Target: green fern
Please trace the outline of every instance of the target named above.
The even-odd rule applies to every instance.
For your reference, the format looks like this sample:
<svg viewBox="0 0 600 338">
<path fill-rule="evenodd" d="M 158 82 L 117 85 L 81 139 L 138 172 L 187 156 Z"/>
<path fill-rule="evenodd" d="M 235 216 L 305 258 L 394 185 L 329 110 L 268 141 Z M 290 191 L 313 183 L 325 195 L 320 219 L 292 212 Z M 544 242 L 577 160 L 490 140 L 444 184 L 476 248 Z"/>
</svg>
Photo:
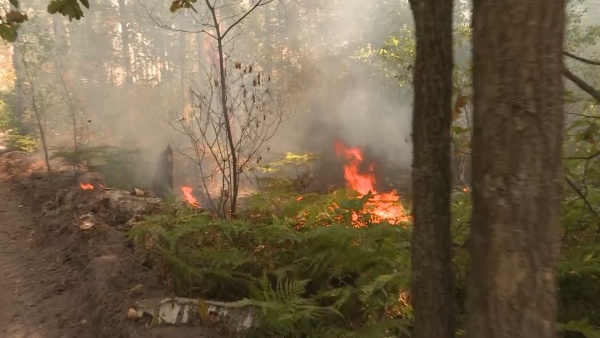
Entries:
<svg viewBox="0 0 600 338">
<path fill-rule="evenodd" d="M 242 220 L 220 220 L 205 214 L 197 214 L 186 209 L 167 205 L 163 214 L 149 217 L 131 231 L 130 236 L 140 242 L 153 237 L 155 264 L 168 265 L 179 292 L 217 300 L 245 299 L 261 309 L 263 336 L 293 337 L 302 335 L 336 337 L 353 336 L 357 328 L 385 327 L 387 309 L 397 305 L 399 292 L 408 286 L 408 275 L 392 272 L 396 270 L 408 271 L 410 262 L 409 244 L 410 228 L 386 225 L 355 228 L 350 225 L 350 218 L 335 218 L 339 210 L 319 206 L 307 211 L 315 217 L 320 213 L 326 213 L 331 222 L 329 226 L 316 226 L 316 221 L 298 229 L 295 221 L 273 215 L 268 224 Z M 349 194 L 340 192 L 318 199 L 322 201 L 340 200 Z"/>
<path fill-rule="evenodd" d="M 567 332 L 576 332 L 580 334 L 586 338 L 600 338 L 600 329 L 595 326 L 590 324 L 588 318 L 586 318 L 576 321 L 570 321 L 566 323 L 562 323 L 558 324 L 558 331 L 566 333 Z"/>
</svg>

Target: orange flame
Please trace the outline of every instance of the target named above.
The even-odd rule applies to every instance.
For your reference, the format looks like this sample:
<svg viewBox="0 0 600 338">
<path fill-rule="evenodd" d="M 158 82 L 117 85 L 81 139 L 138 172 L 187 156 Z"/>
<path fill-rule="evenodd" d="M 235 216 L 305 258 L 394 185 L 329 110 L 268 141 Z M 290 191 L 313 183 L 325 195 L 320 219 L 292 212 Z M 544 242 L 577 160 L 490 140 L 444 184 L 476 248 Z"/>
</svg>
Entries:
<svg viewBox="0 0 600 338">
<path fill-rule="evenodd" d="M 346 180 L 346 185 L 359 193 L 361 198 L 371 192 L 373 196 L 368 200 L 367 205 L 372 216 L 372 222 L 377 223 L 384 221 L 394 224 L 407 221 L 408 217 L 403 208 L 399 203 L 400 196 L 394 190 L 386 193 L 378 193 L 374 187 L 376 181 L 373 172 L 373 165 L 368 166 L 368 173 L 359 173 L 359 167 L 363 160 L 363 156 L 360 149 L 356 147 L 349 147 L 340 141 L 336 141 L 334 145 L 336 153 L 345 157 L 347 161 L 344 167 L 344 176 Z M 359 215 L 353 215 L 353 220 L 357 221 Z"/>
<path fill-rule="evenodd" d="M 93 190 L 94 188 L 94 186 L 92 184 L 88 183 L 79 183 L 80 188 L 83 190 Z"/>
<path fill-rule="evenodd" d="M 192 206 L 196 208 L 200 208 L 200 205 L 194 196 L 192 192 L 193 189 L 190 187 L 186 186 L 182 186 L 181 189 L 182 192 L 186 201 Z"/>
</svg>

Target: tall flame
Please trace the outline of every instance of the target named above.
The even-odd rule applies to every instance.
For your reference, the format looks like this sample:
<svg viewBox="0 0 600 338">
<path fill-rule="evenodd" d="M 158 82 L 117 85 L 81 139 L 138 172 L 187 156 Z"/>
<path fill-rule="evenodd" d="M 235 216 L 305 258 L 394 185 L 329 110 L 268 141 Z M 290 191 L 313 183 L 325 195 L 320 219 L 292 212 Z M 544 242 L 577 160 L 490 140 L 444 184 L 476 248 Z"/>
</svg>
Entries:
<svg viewBox="0 0 600 338">
<path fill-rule="evenodd" d="M 200 208 L 200 205 L 194 196 L 192 192 L 193 189 L 191 187 L 187 186 L 182 186 L 181 189 L 182 192 L 186 201 L 192 206 L 196 208 Z"/>
<path fill-rule="evenodd" d="M 373 172 L 373 165 L 369 165 L 367 173 L 359 173 L 359 167 L 363 160 L 363 156 L 360 148 L 354 147 L 349 147 L 340 141 L 335 141 L 334 146 L 336 153 L 345 157 L 347 162 L 344 166 L 344 175 L 347 187 L 351 188 L 359 193 L 361 198 L 371 192 L 372 196 L 367 203 L 369 210 L 373 217 L 372 218 L 373 223 L 378 223 L 385 220 L 391 224 L 396 224 L 402 222 L 407 221 L 408 217 L 399 202 L 400 198 L 396 191 L 392 191 L 385 193 L 378 193 L 375 188 L 376 181 Z M 358 215 L 355 215 L 354 220 L 357 220 Z"/>
</svg>

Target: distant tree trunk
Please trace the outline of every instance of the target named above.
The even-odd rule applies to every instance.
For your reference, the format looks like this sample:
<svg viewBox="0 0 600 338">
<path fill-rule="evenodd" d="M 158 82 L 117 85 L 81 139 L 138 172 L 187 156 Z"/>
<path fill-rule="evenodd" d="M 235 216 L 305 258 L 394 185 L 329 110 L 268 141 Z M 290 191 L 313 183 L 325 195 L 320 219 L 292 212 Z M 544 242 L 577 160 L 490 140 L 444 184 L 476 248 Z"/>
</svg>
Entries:
<svg viewBox="0 0 600 338">
<path fill-rule="evenodd" d="M 181 113 L 188 122 L 192 118 L 188 115 L 190 111 L 186 108 L 188 100 L 188 77 L 186 57 L 187 49 L 187 37 L 186 39 L 187 33 L 181 32 L 179 34 L 179 56 L 180 72 L 181 94 Z"/>
<path fill-rule="evenodd" d="M 15 73 L 15 79 L 14 83 L 17 99 L 16 106 L 18 111 L 15 117 L 15 123 L 18 127 L 20 133 L 26 133 L 26 128 L 23 121 L 25 114 L 25 106 L 24 102 L 27 100 L 24 94 L 23 88 L 24 84 L 24 78 L 22 66 L 21 57 L 18 53 L 17 48 L 13 46 L 12 48 L 13 50 L 12 56 L 13 66 Z"/>
<path fill-rule="evenodd" d="M 121 41 L 122 49 L 123 65 L 125 69 L 126 76 L 125 83 L 129 86 L 132 82 L 132 70 L 130 50 L 130 39 L 128 25 L 128 19 L 126 15 L 126 7 L 125 0 L 118 0 L 119 8 L 120 23 L 122 31 L 121 34 Z"/>
<path fill-rule="evenodd" d="M 27 99 L 24 92 L 24 82 L 25 76 L 21 59 L 21 56 L 16 46 L 12 45 L 12 60 L 13 66 L 15 73 L 15 79 L 14 83 L 17 99 L 16 106 L 18 111 L 15 117 L 15 123 L 19 129 L 19 133 L 26 133 L 27 129 L 23 121 L 26 112 L 25 103 Z M 19 7 L 16 7 L 11 4 L 11 9 L 19 10 Z"/>
<path fill-rule="evenodd" d="M 453 55 L 452 36 L 452 24 L 453 6 L 452 1 L 420 0 L 410 0 L 416 27 L 416 57 L 414 69 L 413 154 L 413 225 L 411 299 L 415 314 L 413 338 L 450 338 L 455 336 L 453 279 L 451 263 L 450 212 L 451 177 L 451 139 L 450 134 L 451 120 Z"/>
<path fill-rule="evenodd" d="M 272 48 L 273 42 L 272 38 L 274 33 L 273 30 L 272 19 L 272 15 L 273 5 L 266 5 L 264 17 L 265 23 L 265 40 L 264 44 L 265 64 L 264 66 L 265 72 L 268 76 L 272 76 L 273 64 L 273 59 L 274 49 Z"/>
<path fill-rule="evenodd" d="M 556 338 L 555 320 L 557 308 L 556 293 L 556 272 L 559 249 L 559 221 L 564 180 L 562 149 L 564 117 L 564 90 L 561 76 L 563 43 L 565 24 L 565 0 L 530 0 L 526 1 L 474 1 L 473 22 L 473 47 L 474 127 L 472 143 L 472 181 L 473 203 L 470 240 L 470 262 L 467 286 L 467 337 Z"/>
<path fill-rule="evenodd" d="M 64 17 L 60 15 L 53 15 L 52 18 L 53 27 L 55 43 L 55 48 L 56 52 L 62 55 L 66 55 L 68 52 L 68 44 L 66 38 L 66 31 L 65 26 L 63 21 Z"/>
<path fill-rule="evenodd" d="M 167 30 L 162 30 L 157 36 L 156 40 L 158 48 L 160 49 L 159 56 L 162 63 L 161 66 L 161 82 L 168 82 L 172 78 L 171 69 L 169 61 L 169 54 L 168 54 L 170 39 L 169 35 L 171 32 Z"/>
</svg>

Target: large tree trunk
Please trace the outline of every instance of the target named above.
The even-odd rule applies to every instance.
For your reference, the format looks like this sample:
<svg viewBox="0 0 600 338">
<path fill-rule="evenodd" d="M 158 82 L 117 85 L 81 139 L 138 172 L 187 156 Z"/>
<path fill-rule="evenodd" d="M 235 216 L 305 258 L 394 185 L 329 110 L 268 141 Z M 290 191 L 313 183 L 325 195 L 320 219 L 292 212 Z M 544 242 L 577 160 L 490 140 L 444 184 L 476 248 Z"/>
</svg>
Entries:
<svg viewBox="0 0 600 338">
<path fill-rule="evenodd" d="M 452 36 L 452 1 L 420 0 L 411 0 L 410 4 L 415 18 L 417 51 L 414 69 L 414 76 L 413 151 L 413 222 L 411 295 L 415 316 L 413 338 L 448 338 L 455 336 L 453 284 L 451 264 L 450 211 L 451 177 L 451 140 L 450 136 L 451 116 L 453 55 Z"/>
<path fill-rule="evenodd" d="M 536 338 L 556 337 L 555 319 L 557 307 L 555 273 L 559 251 L 559 220 L 564 179 L 562 153 L 564 113 L 563 109 L 562 56 L 565 20 L 565 0 L 529 0 L 525 1 L 474 1 L 473 23 L 474 77 L 474 120 L 472 176 L 473 208 L 470 242 L 470 263 L 467 287 L 469 317 L 467 324 L 467 336 L 473 338 L 487 337 Z"/>
</svg>

